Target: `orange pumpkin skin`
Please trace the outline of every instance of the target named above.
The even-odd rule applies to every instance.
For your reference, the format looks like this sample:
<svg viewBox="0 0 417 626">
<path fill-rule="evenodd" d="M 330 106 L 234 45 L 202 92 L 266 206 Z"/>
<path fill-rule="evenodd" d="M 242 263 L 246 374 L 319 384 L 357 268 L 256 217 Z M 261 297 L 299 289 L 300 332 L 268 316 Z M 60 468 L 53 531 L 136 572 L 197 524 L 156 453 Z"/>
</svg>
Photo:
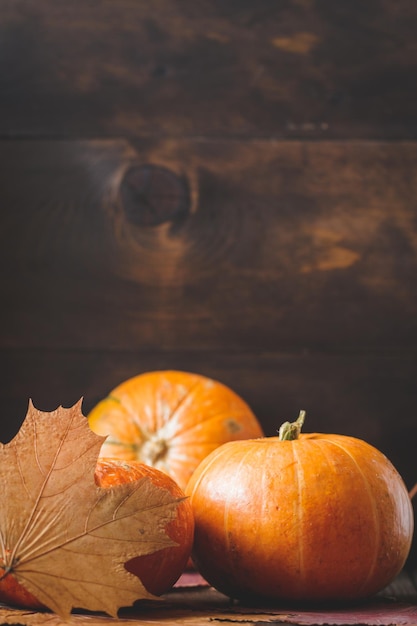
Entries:
<svg viewBox="0 0 417 626">
<path fill-rule="evenodd" d="M 192 476 L 186 491 L 190 496 L 195 519 L 194 563 L 210 584 L 231 597 L 245 599 L 250 597 L 304 601 L 354 600 L 370 596 L 385 587 L 401 569 L 409 552 L 413 530 L 413 512 L 407 490 L 397 471 L 383 454 L 362 440 L 340 435 L 302 434 L 295 441 L 281 441 L 277 437 L 224 444 L 204 460 Z"/>
<path fill-rule="evenodd" d="M 4 568 L 0 568 L 0 602 L 13 606 L 38 610 L 45 609 L 44 605 L 38 601 L 36 597 L 25 589 L 15 578 L 12 573 L 6 574 Z"/>
<path fill-rule="evenodd" d="M 144 373 L 122 383 L 92 409 L 88 416 L 90 427 L 98 434 L 108 436 L 100 452 L 101 456 L 141 461 L 170 475 L 183 490 L 191 475 L 201 460 L 220 445 L 229 441 L 259 437 L 263 436 L 263 431 L 256 417 L 243 399 L 225 385 L 201 375 L 171 370 Z"/>
<path fill-rule="evenodd" d="M 147 590 L 154 595 L 159 596 L 170 590 L 183 572 L 190 556 L 193 543 L 194 531 L 194 519 L 190 501 L 174 480 L 164 473 L 154 468 L 135 461 L 126 462 L 119 459 L 103 459 L 98 460 L 95 475 L 96 482 L 100 487 L 109 488 L 116 485 L 135 481 L 145 476 L 149 478 L 155 486 L 169 491 L 171 495 L 181 500 L 176 509 L 176 516 L 166 527 L 166 533 L 176 545 L 165 548 L 154 553 L 134 558 L 125 563 L 125 568 L 139 578 Z"/>
<path fill-rule="evenodd" d="M 183 572 L 190 556 L 193 541 L 194 527 L 194 519 L 189 499 L 185 498 L 184 493 L 170 477 L 155 469 L 136 462 L 126 462 L 115 459 L 99 459 L 95 471 L 95 481 L 98 486 L 104 488 L 111 488 L 118 485 L 138 480 L 146 476 L 159 488 L 167 490 L 176 498 L 181 499 L 176 510 L 176 516 L 166 527 L 166 534 L 177 544 L 147 555 L 141 556 L 132 559 L 124 564 L 127 570 L 138 577 L 149 592 L 157 596 L 161 595 L 171 588 Z M 38 610 L 46 608 L 38 599 L 23 587 L 11 573 L 5 574 L 4 569 L 0 568 L 0 601 L 9 605 Z"/>
</svg>

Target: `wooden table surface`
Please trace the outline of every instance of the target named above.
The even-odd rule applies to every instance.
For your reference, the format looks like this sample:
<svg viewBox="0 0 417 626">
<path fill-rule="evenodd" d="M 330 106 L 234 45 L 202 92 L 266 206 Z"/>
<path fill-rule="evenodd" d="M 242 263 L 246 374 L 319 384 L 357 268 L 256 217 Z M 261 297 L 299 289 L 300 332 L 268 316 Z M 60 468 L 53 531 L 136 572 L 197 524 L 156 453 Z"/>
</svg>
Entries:
<svg viewBox="0 0 417 626">
<path fill-rule="evenodd" d="M 5 607 L 0 608 L 0 624 L 13 624 L 21 626 L 69 626 L 98 626 L 126 624 L 128 626 L 160 623 L 166 626 L 209 626 L 217 623 L 258 625 L 265 624 L 289 624 L 307 626 L 331 624 L 335 626 L 351 625 L 380 626 L 404 626 L 417 625 L 417 591 L 414 576 L 404 570 L 389 587 L 375 597 L 354 605 L 316 606 L 297 606 L 286 603 L 250 606 L 235 602 L 210 587 L 196 575 L 188 574 L 180 579 L 174 589 L 157 602 L 142 602 L 131 608 L 120 611 L 119 618 L 115 619 L 104 615 L 77 613 L 72 615 L 70 621 L 64 621 L 57 616 L 49 613 L 33 612 Z"/>
</svg>

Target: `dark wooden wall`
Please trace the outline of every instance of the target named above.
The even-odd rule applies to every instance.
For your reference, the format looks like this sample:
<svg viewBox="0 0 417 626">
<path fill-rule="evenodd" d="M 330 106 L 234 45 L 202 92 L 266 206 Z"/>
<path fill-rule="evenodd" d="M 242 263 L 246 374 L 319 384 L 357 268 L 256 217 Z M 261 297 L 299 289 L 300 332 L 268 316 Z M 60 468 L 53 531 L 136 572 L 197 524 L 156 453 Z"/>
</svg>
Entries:
<svg viewBox="0 0 417 626">
<path fill-rule="evenodd" d="M 0 26 L 0 258 L 1 275 L 0 360 L 2 369 L 0 433 L 4 442 L 16 432 L 26 412 L 29 397 L 42 410 L 71 405 L 83 395 L 85 412 L 123 379 L 147 370 L 170 368 L 192 370 L 221 380 L 243 395 L 270 434 L 302 408 L 308 411 L 307 430 L 332 431 L 361 436 L 382 449 L 396 464 L 410 488 L 417 480 L 417 82 L 417 4 L 412 0 L 256 0 L 157 0 L 137 1 L 18 0 L 2 3 Z"/>
</svg>

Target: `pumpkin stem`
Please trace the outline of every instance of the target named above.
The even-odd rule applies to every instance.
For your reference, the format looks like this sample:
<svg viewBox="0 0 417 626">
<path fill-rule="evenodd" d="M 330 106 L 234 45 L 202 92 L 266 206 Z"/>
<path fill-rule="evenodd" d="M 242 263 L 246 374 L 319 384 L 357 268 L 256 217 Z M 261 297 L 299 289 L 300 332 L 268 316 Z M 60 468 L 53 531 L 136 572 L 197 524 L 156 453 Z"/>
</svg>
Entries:
<svg viewBox="0 0 417 626">
<path fill-rule="evenodd" d="M 291 423 L 290 422 L 286 422 L 282 424 L 279 430 L 279 440 L 293 440 L 298 439 L 305 419 L 306 412 L 303 410 L 301 410 L 298 417 L 296 421 Z"/>
<path fill-rule="evenodd" d="M 164 458 L 168 450 L 168 446 L 165 440 L 157 437 L 152 437 L 145 441 L 140 450 L 140 460 L 146 464 L 153 466 L 157 461 Z"/>
</svg>

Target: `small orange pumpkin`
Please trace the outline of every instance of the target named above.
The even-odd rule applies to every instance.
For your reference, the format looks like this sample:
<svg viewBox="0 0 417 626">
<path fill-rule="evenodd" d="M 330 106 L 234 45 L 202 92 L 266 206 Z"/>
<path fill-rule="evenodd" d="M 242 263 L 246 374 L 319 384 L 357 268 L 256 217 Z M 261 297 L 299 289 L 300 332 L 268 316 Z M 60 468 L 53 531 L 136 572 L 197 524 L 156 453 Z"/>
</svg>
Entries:
<svg viewBox="0 0 417 626">
<path fill-rule="evenodd" d="M 245 401 L 227 386 L 219 382 L 197 374 L 172 370 L 143 373 L 121 383 L 88 414 L 89 425 L 96 434 L 108 436 L 100 452 L 100 456 L 134 460 L 153 466 L 170 475 L 183 490 L 190 476 L 201 460 L 221 444 L 229 441 L 263 436 L 263 431 L 257 419 Z"/>
<path fill-rule="evenodd" d="M 357 438 L 331 434 L 299 434 L 304 417 L 303 411 L 296 423 L 282 425 L 279 437 L 228 443 L 218 448 L 203 461 L 193 474 L 186 491 L 190 496 L 195 519 L 194 563 L 210 584 L 231 597 L 247 599 L 253 597 L 303 601 L 350 600 L 370 596 L 389 584 L 403 566 L 409 551 L 413 532 L 413 513 L 409 496 L 401 477 L 388 459 L 374 447 Z"/>
<path fill-rule="evenodd" d="M 158 596 L 168 591 L 182 574 L 190 555 L 193 540 L 194 524 L 193 514 L 189 500 L 184 497 L 184 493 L 170 477 L 156 469 L 134 461 L 126 462 L 115 459 L 99 459 L 95 471 L 95 481 L 98 486 L 105 489 L 137 481 L 146 476 L 158 488 L 168 491 L 171 495 L 180 500 L 177 506 L 175 518 L 169 522 L 165 529 L 166 533 L 175 544 L 152 553 L 136 557 L 125 563 L 125 568 L 140 579 L 145 588 L 151 593 Z M 13 575 L 0 568 L 0 601 L 10 605 L 33 609 L 45 609 L 44 605 L 21 585 Z"/>
<path fill-rule="evenodd" d="M 180 500 L 176 510 L 176 516 L 165 528 L 166 533 L 175 544 L 152 553 L 133 558 L 124 565 L 127 570 L 137 576 L 148 591 L 157 596 L 161 595 L 169 590 L 182 574 L 189 559 L 193 542 L 194 526 L 193 514 L 189 500 L 171 477 L 156 469 L 135 461 L 128 462 L 117 459 L 109 459 L 99 458 L 95 471 L 95 481 L 99 487 L 108 488 L 135 481 L 147 476 L 155 486 L 167 491 L 173 496 Z"/>
</svg>

